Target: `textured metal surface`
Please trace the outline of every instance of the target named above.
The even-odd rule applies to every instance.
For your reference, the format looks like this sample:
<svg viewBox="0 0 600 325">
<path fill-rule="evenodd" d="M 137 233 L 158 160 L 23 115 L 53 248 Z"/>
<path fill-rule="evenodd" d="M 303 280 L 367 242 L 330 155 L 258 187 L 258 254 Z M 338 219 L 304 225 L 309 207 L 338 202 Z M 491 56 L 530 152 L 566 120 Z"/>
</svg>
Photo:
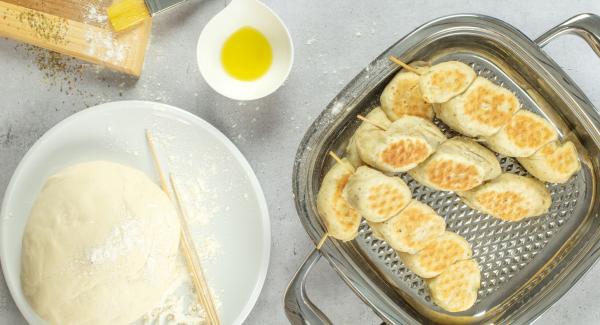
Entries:
<svg viewBox="0 0 600 325">
<path fill-rule="evenodd" d="M 576 143 L 583 169 L 565 185 L 548 185 L 553 201 L 550 212 L 546 215 L 514 223 L 504 222 L 470 209 L 453 193 L 432 190 L 415 182 L 407 175 L 401 175 L 413 190 L 413 197 L 433 207 L 446 221 L 449 229 L 465 237 L 473 247 L 474 257 L 482 268 L 482 284 L 476 304 L 470 310 L 451 314 L 434 305 L 422 280 L 404 267 L 393 250 L 384 242 L 374 239 L 366 223 L 361 226 L 357 240 L 345 243 L 329 240 L 321 252 L 349 286 L 387 322 L 404 324 L 421 322 L 456 323 L 485 323 L 489 322 L 523 324 L 530 322 L 566 292 L 600 255 L 600 219 L 595 198 L 600 151 L 600 115 L 581 91 L 559 67 L 533 42 L 511 26 L 492 18 L 474 15 L 458 15 L 437 20 L 422 26 L 394 45 L 368 66 L 335 98 L 307 132 L 299 148 L 294 169 L 294 190 L 298 214 L 309 235 L 316 243 L 325 231 L 316 210 L 316 196 L 323 176 L 333 163 L 326 153 L 331 149 L 342 155 L 349 138 L 359 124 L 355 114 L 365 114 L 377 104 L 382 90 L 399 68 L 386 59 L 391 53 L 409 62 L 419 60 L 435 62 L 457 59 L 472 65 L 478 74 L 516 93 L 524 108 L 538 113 L 556 127 L 561 139 L 568 139 Z M 499 157 L 503 170 L 510 173 L 527 174 L 513 158 Z M 444 124 L 435 121 L 448 136 L 454 135 Z"/>
</svg>

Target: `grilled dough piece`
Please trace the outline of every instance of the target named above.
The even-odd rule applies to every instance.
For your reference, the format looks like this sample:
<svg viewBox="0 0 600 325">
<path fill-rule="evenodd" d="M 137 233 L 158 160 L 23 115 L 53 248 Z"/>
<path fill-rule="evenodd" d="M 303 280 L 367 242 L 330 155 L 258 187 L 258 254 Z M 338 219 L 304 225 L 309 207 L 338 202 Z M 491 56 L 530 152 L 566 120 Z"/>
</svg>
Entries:
<svg viewBox="0 0 600 325">
<path fill-rule="evenodd" d="M 439 236 L 444 233 L 446 225 L 445 220 L 436 213 L 431 207 L 416 200 L 412 200 L 409 205 L 398 214 L 385 222 L 374 225 L 386 242 L 393 248 L 398 251 L 413 254 L 417 253 L 431 239 Z"/>
<path fill-rule="evenodd" d="M 551 202 L 551 198 L 550 194 L 542 182 L 530 177 L 521 176 L 507 173 L 503 174 L 487 183 L 469 191 L 458 193 L 462 198 L 466 204 L 475 209 L 505 221 L 518 221 L 528 217 L 537 216 L 548 212 Z"/>
<path fill-rule="evenodd" d="M 468 310 L 475 302 L 477 298 L 477 294 L 480 287 L 481 275 L 479 265 L 472 259 L 457 262 L 450 266 L 438 276 L 428 282 L 429 291 L 434 302 L 440 307 L 450 312 L 458 312 Z"/>
<path fill-rule="evenodd" d="M 466 90 L 476 77 L 475 71 L 467 65 L 458 61 L 448 61 L 434 65 L 428 69 L 428 71 L 421 76 L 419 82 L 420 89 L 424 100 L 429 103 L 443 103 L 460 94 Z"/>
<path fill-rule="evenodd" d="M 434 152 L 440 143 L 447 139 L 433 123 L 423 118 L 412 116 L 403 116 L 391 124 L 386 132 L 379 129 L 362 132 L 358 134 L 356 144 L 360 157 L 366 164 L 385 172 L 403 172 L 412 169 Z"/>
<path fill-rule="evenodd" d="M 356 140 L 359 134 L 365 131 L 376 130 L 380 130 L 379 128 L 370 123 L 366 122 L 362 122 L 353 135 L 350 139 L 346 148 L 346 156 L 352 165 L 356 167 L 363 165 L 363 163 L 359 155 L 358 150 L 356 146 Z M 366 116 L 367 119 L 387 128 L 392 122 L 388 118 L 386 114 L 380 107 L 376 107 L 370 112 Z"/>
<path fill-rule="evenodd" d="M 519 110 L 511 119 L 508 124 L 501 128 L 499 132 L 489 137 L 485 138 L 485 142 L 490 149 L 504 155 L 514 157 L 527 157 L 533 154 L 546 144 L 557 139 L 558 135 L 553 126 L 548 123 L 545 119 L 531 112 L 524 110 Z"/>
<path fill-rule="evenodd" d="M 436 152 L 416 168 L 408 172 L 416 180 L 422 184 L 437 190 L 454 191 L 467 191 L 481 184 L 485 181 L 496 177 L 501 174 L 501 169 L 498 161 L 493 153 L 484 147 L 472 140 L 461 137 L 456 137 L 446 141 L 439 146 Z"/>
<path fill-rule="evenodd" d="M 379 223 L 367 221 L 367 223 L 369 226 L 371 228 L 373 237 L 379 240 L 385 240 L 380 230 L 380 225 L 383 223 Z"/>
<path fill-rule="evenodd" d="M 575 146 L 572 142 L 568 141 L 561 145 L 556 141 L 544 146 L 530 157 L 518 158 L 519 163 L 532 175 L 542 181 L 554 183 L 564 183 L 568 181 L 572 175 L 578 172 L 580 168 L 580 164 L 577 151 Z"/>
<path fill-rule="evenodd" d="M 351 240 L 356 236 L 359 226 L 361 218 L 357 211 L 351 207 L 342 195 L 344 189 L 349 179 L 352 174 L 349 170 L 350 164 L 347 159 L 342 159 L 347 166 L 337 163 L 328 171 L 323 180 L 317 196 L 317 209 L 321 218 L 325 225 L 330 236 L 343 241 Z"/>
<path fill-rule="evenodd" d="M 433 117 L 433 110 L 432 105 L 424 100 L 419 85 L 420 76 L 413 72 L 403 71 L 396 74 L 396 75 L 385 88 L 382 93 L 380 99 L 382 109 L 392 121 L 396 120 L 405 115 L 417 116 L 431 120 Z"/>
<path fill-rule="evenodd" d="M 343 196 L 347 202 L 367 220 L 374 222 L 381 222 L 390 218 L 395 215 L 407 206 L 411 199 L 412 194 L 410 190 L 403 180 L 398 177 L 391 177 L 371 168 L 361 165 L 349 179 L 343 191 Z"/>
<path fill-rule="evenodd" d="M 472 252 L 470 245 L 464 238 L 450 231 L 445 231 L 443 234 L 427 241 L 422 249 L 414 255 L 400 252 L 398 253 L 403 262 L 409 269 L 422 278 L 432 278 L 438 275 L 455 262 L 471 258 Z"/>
<path fill-rule="evenodd" d="M 462 95 L 456 97 L 449 101 L 438 106 L 434 107 L 437 117 L 453 129 L 465 135 L 473 137 L 486 136 L 490 136 L 498 132 L 500 128 L 508 123 L 513 115 L 519 110 L 520 105 L 516 96 L 508 90 L 496 85 L 483 77 L 478 77 Z"/>
</svg>

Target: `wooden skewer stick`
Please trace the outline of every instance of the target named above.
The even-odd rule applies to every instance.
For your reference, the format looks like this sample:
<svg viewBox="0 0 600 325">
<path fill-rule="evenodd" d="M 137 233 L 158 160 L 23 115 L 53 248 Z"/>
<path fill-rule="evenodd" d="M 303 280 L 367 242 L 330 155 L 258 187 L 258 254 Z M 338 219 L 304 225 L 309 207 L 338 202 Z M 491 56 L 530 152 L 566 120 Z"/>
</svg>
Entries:
<svg viewBox="0 0 600 325">
<path fill-rule="evenodd" d="M 339 156 L 332 151 L 330 151 L 329 154 L 336 162 L 340 164 L 346 169 L 350 172 L 353 173 L 355 172 L 355 168 L 351 165 L 350 164 L 343 161 L 342 160 Z"/>
<path fill-rule="evenodd" d="M 416 75 L 420 75 L 423 73 L 417 69 L 405 63 L 394 56 L 391 56 L 389 57 L 390 61 L 391 61 L 409 71 L 418 74 Z"/>
<path fill-rule="evenodd" d="M 165 176 L 164 175 L 161 168 L 160 164 L 154 144 L 154 142 L 152 134 L 149 130 L 146 130 L 145 134 L 147 143 L 149 147 L 155 169 L 159 175 L 159 182 L 162 190 L 169 196 L 169 192 L 168 187 Z"/>
<path fill-rule="evenodd" d="M 318 249 L 319 251 L 325 242 L 329 237 L 329 233 L 327 231 L 322 237 L 316 247 L 317 251 Z"/>
<path fill-rule="evenodd" d="M 358 116 L 357 114 L 357 118 L 363 121 L 371 124 L 375 126 L 384 131 L 387 131 L 388 128 L 376 122 L 369 119 L 364 116 L 359 114 Z"/>
<path fill-rule="evenodd" d="M 220 320 L 211 294 L 202 269 L 200 263 L 187 223 L 187 214 L 183 205 L 172 174 L 170 176 L 170 181 L 180 214 L 180 222 L 182 226 L 182 236 L 181 243 L 188 254 L 185 254 L 186 261 L 190 268 L 191 273 L 193 274 L 192 279 L 199 299 L 205 310 L 212 325 L 220 325 Z"/>
<path fill-rule="evenodd" d="M 196 250 L 190 235 L 186 219 L 185 211 L 181 203 L 181 199 L 177 190 L 172 175 L 170 179 L 178 209 L 178 214 L 180 219 L 181 231 L 180 241 L 183 254 L 191 273 L 193 282 L 200 304 L 205 308 L 210 324 L 215 325 L 220 325 L 220 320 L 202 270 Z M 168 187 L 165 176 L 160 165 L 151 132 L 146 129 L 146 138 L 154 164 L 160 179 L 160 185 L 163 191 L 170 197 Z"/>
</svg>

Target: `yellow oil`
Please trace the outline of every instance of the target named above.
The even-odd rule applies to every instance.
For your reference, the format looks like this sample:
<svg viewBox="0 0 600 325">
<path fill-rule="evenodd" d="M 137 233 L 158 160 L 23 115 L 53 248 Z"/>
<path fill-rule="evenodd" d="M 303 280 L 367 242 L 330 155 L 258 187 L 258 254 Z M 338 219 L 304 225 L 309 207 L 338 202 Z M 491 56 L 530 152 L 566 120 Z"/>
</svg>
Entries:
<svg viewBox="0 0 600 325">
<path fill-rule="evenodd" d="M 242 27 L 232 34 L 225 42 L 221 52 L 221 59 L 223 67 L 228 74 L 237 79 L 243 81 L 250 81 L 258 79 L 264 75 L 269 69 L 272 63 L 272 49 L 270 44 L 266 37 L 259 31 L 251 27 Z"/>
</svg>

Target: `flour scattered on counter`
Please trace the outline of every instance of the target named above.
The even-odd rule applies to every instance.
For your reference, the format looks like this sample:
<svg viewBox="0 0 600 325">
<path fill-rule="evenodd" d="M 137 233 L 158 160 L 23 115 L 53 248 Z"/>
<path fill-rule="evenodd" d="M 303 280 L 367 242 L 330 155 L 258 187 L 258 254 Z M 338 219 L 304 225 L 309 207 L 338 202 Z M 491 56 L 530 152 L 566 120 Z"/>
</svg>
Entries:
<svg viewBox="0 0 600 325">
<path fill-rule="evenodd" d="M 356 32 L 355 33 L 356 38 L 357 37 L 361 37 L 362 35 L 362 33 L 358 31 Z"/>
<path fill-rule="evenodd" d="M 314 38 L 311 38 L 306 41 L 306 45 L 311 45 L 316 42 L 316 38 L 312 37 Z"/>
</svg>

